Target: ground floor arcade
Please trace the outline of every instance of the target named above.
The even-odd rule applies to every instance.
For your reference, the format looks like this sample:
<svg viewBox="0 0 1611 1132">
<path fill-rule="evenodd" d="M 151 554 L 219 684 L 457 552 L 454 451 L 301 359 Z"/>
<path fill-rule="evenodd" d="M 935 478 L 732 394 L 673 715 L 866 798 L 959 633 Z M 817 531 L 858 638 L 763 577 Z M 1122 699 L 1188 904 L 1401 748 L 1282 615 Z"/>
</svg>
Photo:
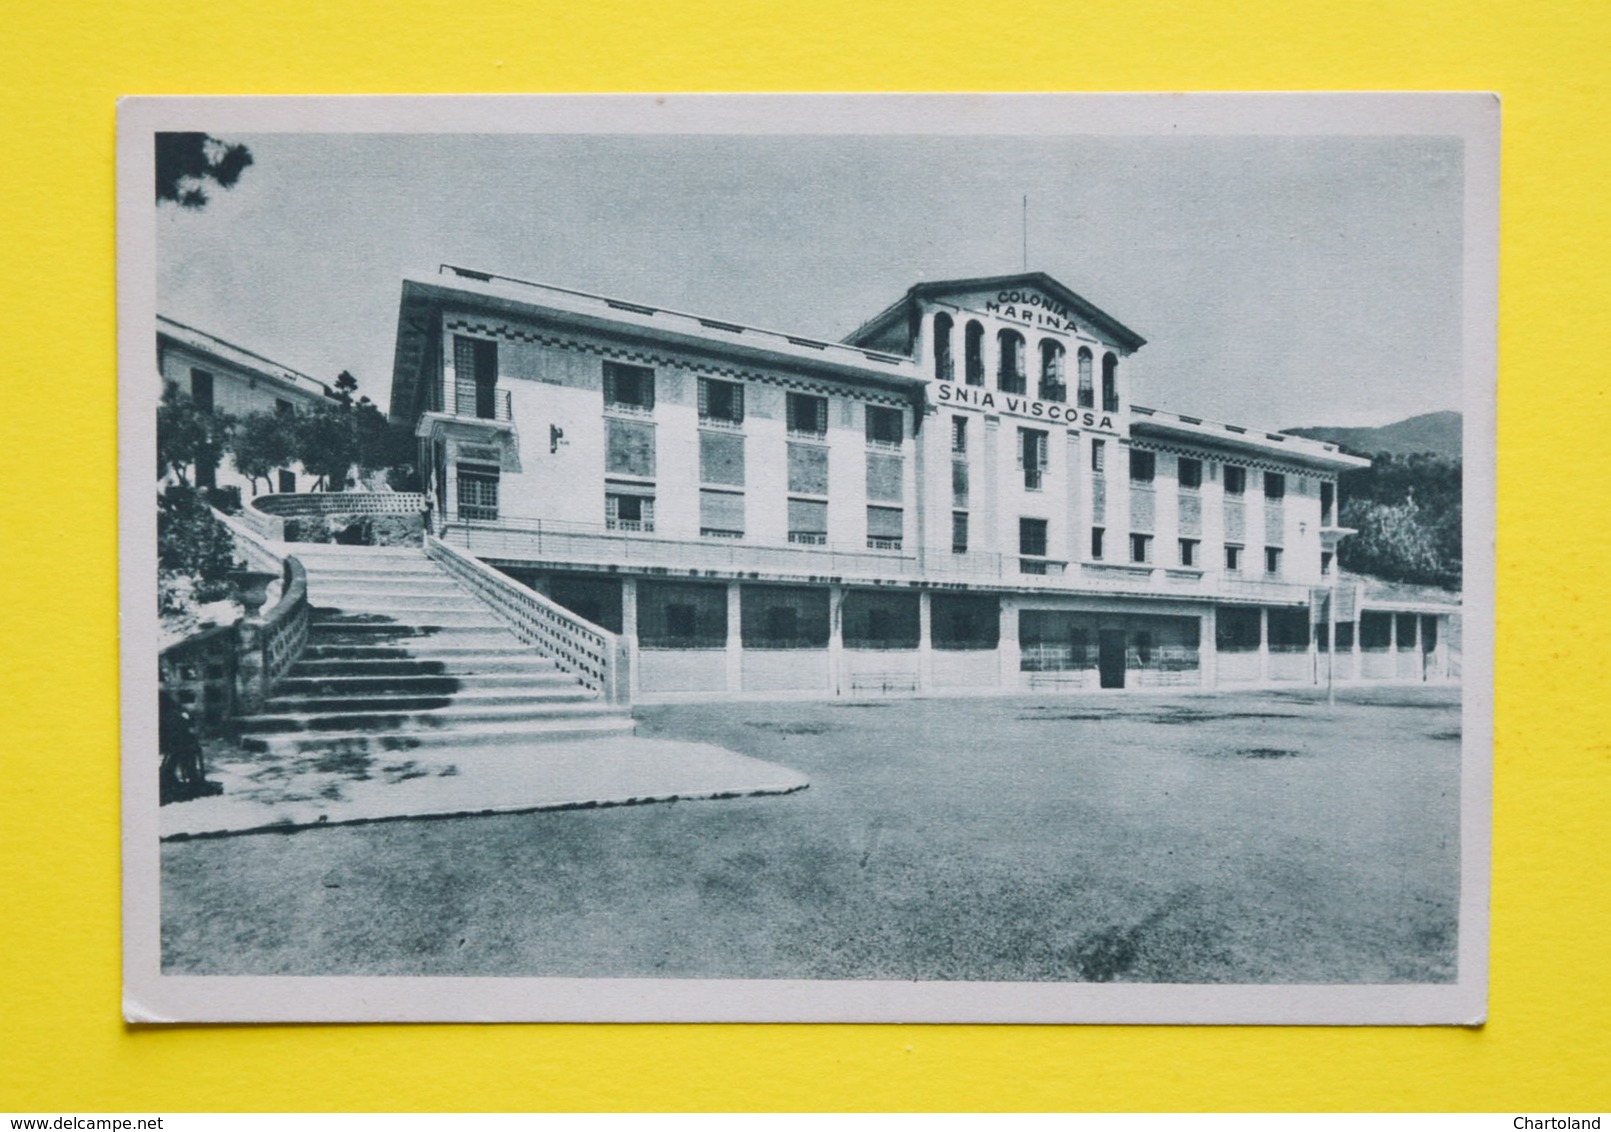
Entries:
<svg viewBox="0 0 1611 1132">
<path fill-rule="evenodd" d="M 627 639 L 635 696 L 651 700 L 696 695 L 845 695 L 934 692 L 957 694 L 1069 689 L 1249 686 L 1270 683 L 1319 684 L 1334 681 L 1441 681 L 1451 678 L 1449 611 L 1361 609 L 1357 620 L 1337 623 L 1335 651 L 1329 647 L 1330 624 L 1313 624 L 1308 606 L 1237 605 L 1148 598 L 1001 592 L 894 585 L 798 584 L 570 571 L 504 564 L 502 570 L 580 616 Z"/>
</svg>

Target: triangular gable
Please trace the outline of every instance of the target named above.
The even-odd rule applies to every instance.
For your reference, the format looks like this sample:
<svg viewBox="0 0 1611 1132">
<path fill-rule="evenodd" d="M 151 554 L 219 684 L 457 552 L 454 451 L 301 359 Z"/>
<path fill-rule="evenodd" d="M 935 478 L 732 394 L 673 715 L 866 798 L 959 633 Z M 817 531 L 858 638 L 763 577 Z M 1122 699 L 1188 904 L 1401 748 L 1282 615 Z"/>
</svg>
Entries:
<svg viewBox="0 0 1611 1132">
<path fill-rule="evenodd" d="M 945 301 L 965 310 L 994 315 L 1053 330 L 1085 329 L 1130 353 L 1146 343 L 1143 337 L 1045 273 L 1036 272 L 1013 275 L 924 283 L 914 286 L 908 294 L 912 300 Z"/>
</svg>

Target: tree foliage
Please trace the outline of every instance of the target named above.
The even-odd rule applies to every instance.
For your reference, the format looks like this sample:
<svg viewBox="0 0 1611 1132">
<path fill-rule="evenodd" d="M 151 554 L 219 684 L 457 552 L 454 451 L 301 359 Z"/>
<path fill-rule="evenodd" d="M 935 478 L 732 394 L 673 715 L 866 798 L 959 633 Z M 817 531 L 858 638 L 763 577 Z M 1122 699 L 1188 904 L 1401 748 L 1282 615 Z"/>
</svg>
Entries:
<svg viewBox="0 0 1611 1132">
<path fill-rule="evenodd" d="M 1340 542 L 1340 564 L 1350 571 L 1408 583 L 1458 587 L 1462 578 L 1462 461 L 1431 454 L 1400 456 L 1377 454 L 1370 468 L 1344 473 L 1339 486 L 1342 502 L 1340 522 L 1358 533 Z"/>
<path fill-rule="evenodd" d="M 259 480 L 268 481 L 275 469 L 288 466 L 297 460 L 297 441 L 298 421 L 295 413 L 273 413 L 264 411 L 252 413 L 240 418 L 233 433 L 232 450 L 236 470 L 251 481 L 253 494 L 257 493 Z"/>
<path fill-rule="evenodd" d="M 157 413 L 157 475 L 159 479 L 171 473 L 183 484 L 194 484 L 196 469 L 215 469 L 225 451 L 230 448 L 236 420 L 226 414 L 202 409 L 175 384 L 169 383 L 164 391 Z"/>
<path fill-rule="evenodd" d="M 296 454 L 306 471 L 317 478 L 323 491 L 338 491 L 344 489 L 349 474 L 359 455 L 359 442 L 352 408 L 345 404 L 329 403 L 297 416 Z"/>
<path fill-rule="evenodd" d="M 252 154 L 245 145 L 228 143 L 199 132 L 160 132 L 155 135 L 155 195 L 157 205 L 170 201 L 184 208 L 201 209 L 210 199 L 204 186 L 209 180 L 225 190 L 233 187 L 247 167 L 253 164 Z"/>
<path fill-rule="evenodd" d="M 176 485 L 158 495 L 157 532 L 159 581 L 181 576 L 195 579 L 194 598 L 201 602 L 214 601 L 229 596 L 230 588 L 227 575 L 236 565 L 231 534 L 216 520 L 201 494 L 186 486 Z M 159 593 L 172 593 L 172 587 L 159 584 Z"/>
</svg>

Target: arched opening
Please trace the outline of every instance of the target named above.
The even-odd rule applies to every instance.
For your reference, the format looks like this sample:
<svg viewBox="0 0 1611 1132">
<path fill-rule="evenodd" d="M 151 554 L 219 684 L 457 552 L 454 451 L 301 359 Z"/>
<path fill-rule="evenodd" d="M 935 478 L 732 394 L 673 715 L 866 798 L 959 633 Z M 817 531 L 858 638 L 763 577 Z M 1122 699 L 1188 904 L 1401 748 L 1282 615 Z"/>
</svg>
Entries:
<svg viewBox="0 0 1611 1132">
<path fill-rule="evenodd" d="M 998 363 L 997 386 L 1000 392 L 1022 394 L 1026 392 L 1027 381 L 1025 369 L 1025 339 L 1014 330 L 1003 329 L 998 335 L 999 359 Z"/>
<path fill-rule="evenodd" d="M 1119 408 L 1119 397 L 1117 385 L 1117 357 L 1110 352 L 1104 355 L 1102 365 L 1102 391 L 1103 403 L 1102 408 L 1104 412 L 1117 412 Z"/>
<path fill-rule="evenodd" d="M 965 329 L 965 380 L 967 384 L 980 386 L 984 384 L 985 369 L 983 351 L 984 329 L 978 321 L 970 319 Z"/>
<path fill-rule="evenodd" d="M 949 381 L 954 379 L 954 366 L 952 348 L 953 319 L 947 314 L 939 313 L 933 319 L 933 339 L 934 375 L 937 380 Z"/>
<path fill-rule="evenodd" d="M 1077 353 L 1078 379 L 1078 406 L 1082 408 L 1094 408 L 1093 355 L 1089 349 L 1082 346 Z"/>
<path fill-rule="evenodd" d="M 1060 343 L 1051 339 L 1043 339 L 1039 346 L 1040 358 L 1040 372 L 1038 398 L 1043 401 L 1062 402 L 1066 400 L 1065 369 L 1066 351 Z"/>
</svg>

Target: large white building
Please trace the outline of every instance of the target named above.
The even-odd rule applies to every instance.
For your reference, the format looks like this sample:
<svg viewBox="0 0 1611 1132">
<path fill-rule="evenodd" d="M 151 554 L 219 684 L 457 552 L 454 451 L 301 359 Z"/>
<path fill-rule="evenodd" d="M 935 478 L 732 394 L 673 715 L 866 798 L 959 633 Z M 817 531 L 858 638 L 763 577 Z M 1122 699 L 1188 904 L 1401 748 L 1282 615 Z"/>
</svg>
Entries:
<svg viewBox="0 0 1611 1132">
<path fill-rule="evenodd" d="M 1337 574 L 1338 474 L 1366 463 L 1328 443 L 1134 405 L 1127 360 L 1145 340 L 1052 278 L 1039 273 L 920 284 L 842 342 L 828 342 L 459 268 L 403 279 L 390 407 L 392 421 L 415 430 L 437 533 L 627 640 L 635 693 L 644 697 L 1199 685 L 1338 679 L 1447 679 L 1452 601 L 1371 589 Z M 1336 619 L 1335 671 L 1326 645 Z"/>
<path fill-rule="evenodd" d="M 202 409 L 237 417 L 264 412 L 287 414 L 310 410 L 337 400 L 337 394 L 325 383 L 236 344 L 160 314 L 156 318 L 156 357 L 158 376 L 163 385 L 176 388 Z M 236 470 L 231 456 L 225 452 L 217 468 L 197 468 L 198 486 L 238 487 L 250 495 L 253 484 Z M 272 489 L 281 492 L 297 492 L 301 467 L 295 462 L 272 471 Z"/>
</svg>

